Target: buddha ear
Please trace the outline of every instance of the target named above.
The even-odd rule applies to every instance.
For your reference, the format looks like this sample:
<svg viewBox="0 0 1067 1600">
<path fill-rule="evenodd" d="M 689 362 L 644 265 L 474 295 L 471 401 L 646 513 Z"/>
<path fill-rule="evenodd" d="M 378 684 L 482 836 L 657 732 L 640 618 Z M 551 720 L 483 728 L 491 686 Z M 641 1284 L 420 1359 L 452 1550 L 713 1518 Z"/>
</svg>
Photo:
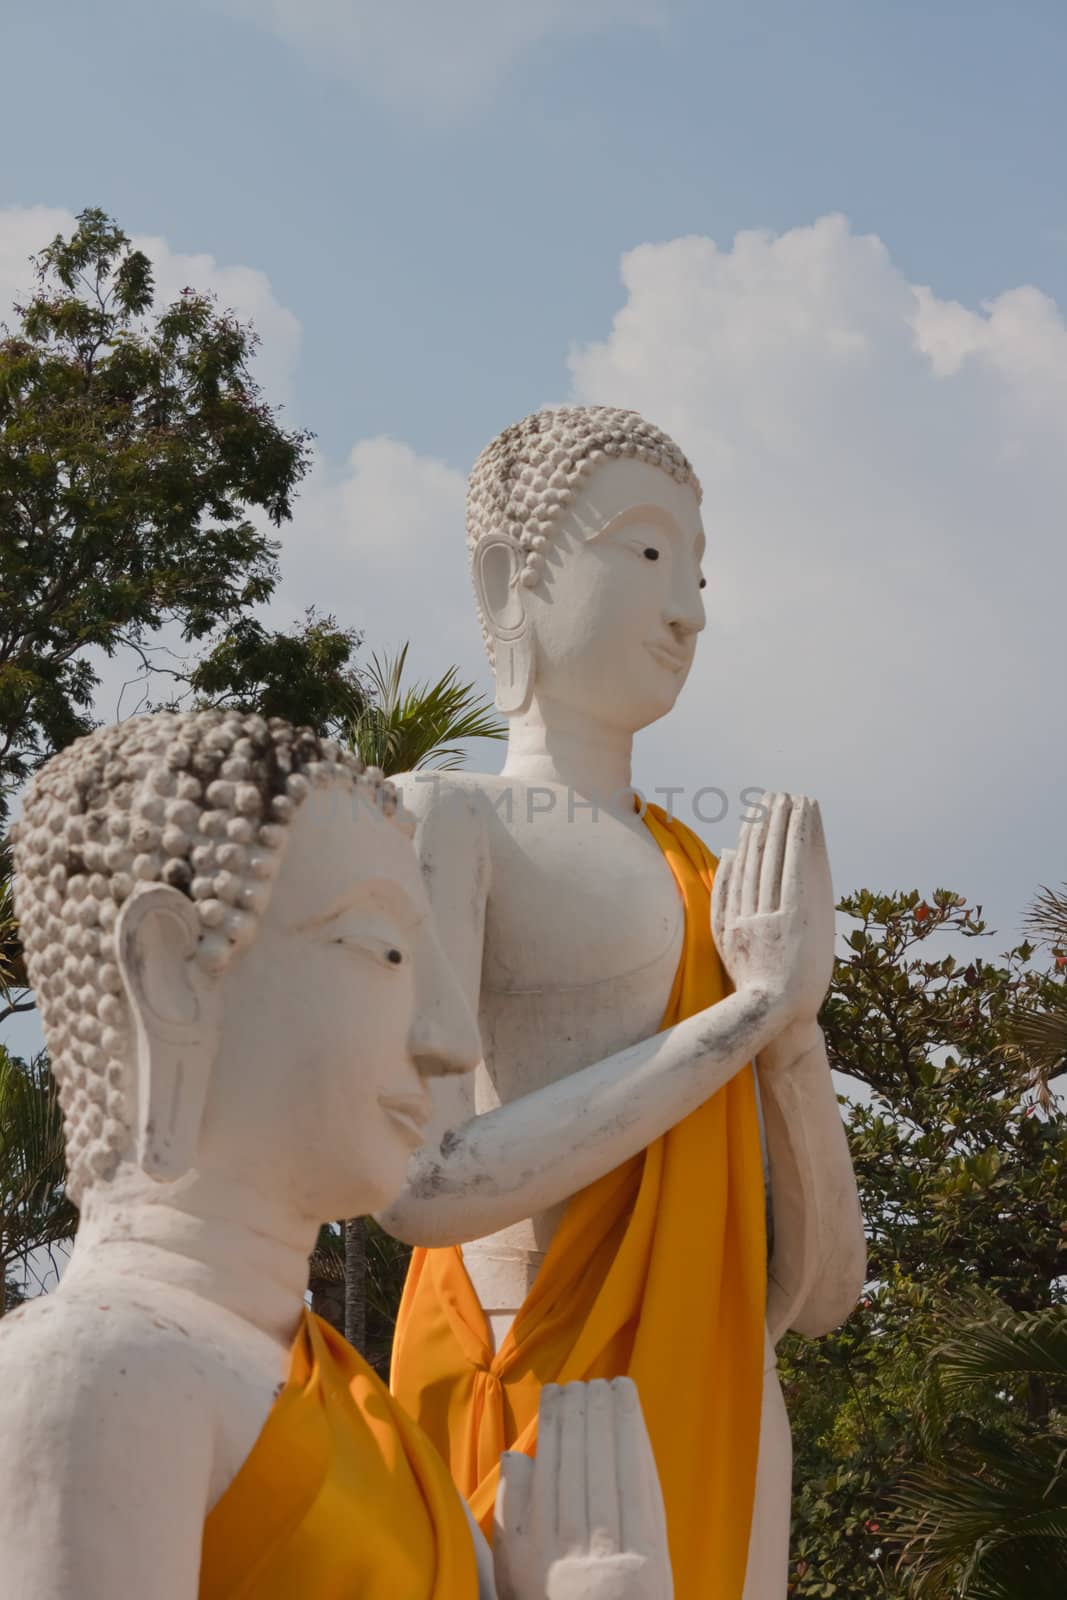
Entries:
<svg viewBox="0 0 1067 1600">
<path fill-rule="evenodd" d="M 159 1181 L 175 1179 L 195 1165 L 209 1079 L 218 1046 L 218 986 L 195 959 L 201 924 L 194 904 L 177 889 L 157 883 L 139 886 L 123 905 L 116 922 L 117 956 L 135 1034 L 137 1093 L 136 1150 L 138 1163 L 147 1175 Z"/>
<path fill-rule="evenodd" d="M 514 714 L 526 710 L 533 687 L 534 647 L 520 578 L 524 563 L 523 553 L 511 538 L 490 536 L 478 542 L 473 560 L 473 579 L 479 606 L 493 641 L 497 707 L 503 714 Z"/>
</svg>

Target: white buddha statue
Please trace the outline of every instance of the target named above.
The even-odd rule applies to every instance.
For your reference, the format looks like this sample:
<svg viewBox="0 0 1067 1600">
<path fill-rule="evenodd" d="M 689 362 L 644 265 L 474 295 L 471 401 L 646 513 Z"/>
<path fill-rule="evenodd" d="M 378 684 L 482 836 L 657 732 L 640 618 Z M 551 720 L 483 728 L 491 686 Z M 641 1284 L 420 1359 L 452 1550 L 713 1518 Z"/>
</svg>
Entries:
<svg viewBox="0 0 1067 1600">
<path fill-rule="evenodd" d="M 11 1600 L 279 1600 L 343 1594 L 370 1600 L 490 1600 L 497 1590 L 488 1551 L 439 1457 L 353 1349 L 304 1307 L 308 1256 L 322 1220 L 383 1206 L 395 1195 L 424 1132 L 435 1079 L 466 1074 L 481 1054 L 475 1023 L 441 947 L 396 794 L 352 755 L 278 721 L 211 712 L 140 717 L 89 735 L 49 762 L 29 787 L 15 843 L 17 913 L 66 1121 L 70 1193 L 82 1212 L 73 1254 L 59 1287 L 0 1322 L 0 1591 Z M 632 1384 L 604 1383 L 545 1391 L 543 1464 L 506 1463 L 496 1552 L 502 1600 L 670 1600 L 671 1581 L 656 1477 Z"/>
<path fill-rule="evenodd" d="M 833 970 L 834 904 L 817 805 L 807 799 L 768 795 L 716 880 L 715 953 L 708 924 L 714 861 L 695 837 L 663 811 L 641 817 L 629 802 L 633 734 L 672 710 L 705 623 L 701 491 L 689 462 L 669 438 L 634 413 L 592 406 L 543 411 L 506 430 L 483 453 L 471 474 L 467 526 L 475 595 L 510 739 L 502 773 L 412 774 L 397 782 L 418 823 L 415 845 L 449 958 L 480 1024 L 482 1059 L 473 1075 L 436 1079 L 432 1129 L 383 1225 L 416 1249 L 394 1345 L 393 1390 L 436 1440 L 484 1528 L 490 1526 L 499 1449 L 533 1449 L 540 1382 L 631 1373 L 637 1380 L 666 1498 L 676 1584 L 689 1600 L 783 1600 L 787 1581 L 792 1446 L 773 1351 L 786 1328 L 817 1336 L 846 1318 L 864 1282 L 865 1248 L 855 1183 L 817 1016 Z M 760 1120 L 774 1231 L 765 1239 Z"/>
</svg>

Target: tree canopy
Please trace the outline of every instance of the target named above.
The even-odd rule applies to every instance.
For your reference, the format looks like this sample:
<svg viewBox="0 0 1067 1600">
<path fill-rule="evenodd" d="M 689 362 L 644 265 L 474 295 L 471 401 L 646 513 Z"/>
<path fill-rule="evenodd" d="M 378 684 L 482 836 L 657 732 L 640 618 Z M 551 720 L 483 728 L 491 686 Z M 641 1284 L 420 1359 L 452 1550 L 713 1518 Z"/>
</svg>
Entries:
<svg viewBox="0 0 1067 1600">
<path fill-rule="evenodd" d="M 947 1409 L 936 1406 L 939 1351 L 975 1341 L 968 1329 L 1000 1318 L 1067 1317 L 1067 1107 L 1046 1085 L 1057 1065 L 1018 1044 L 1029 1018 L 1065 1014 L 1062 970 L 1047 970 L 1036 944 L 1025 941 L 993 960 L 976 953 L 988 934 L 979 908 L 943 889 L 929 896 L 859 892 L 840 904 L 854 921 L 821 1018 L 832 1065 L 863 1086 L 844 1108 L 870 1244 L 870 1284 L 862 1303 L 841 1330 L 819 1341 L 790 1338 L 781 1346 L 783 1382 L 794 1428 L 796 1488 L 790 1593 L 800 1597 L 910 1597 L 924 1546 L 914 1542 L 901 1563 L 904 1536 L 915 1525 L 899 1504 L 909 1476 L 948 1457 L 982 1472 L 978 1437 L 995 1435 L 1023 1453 L 1052 1429 L 1063 1435 L 1067 1390 L 1035 1378 L 993 1393 L 969 1391 Z M 923 1591 L 980 1598 L 982 1588 L 948 1588 Z M 961 1583 L 959 1567 L 944 1582 Z"/>
<path fill-rule="evenodd" d="M 36 290 L 0 338 L 0 790 L 5 798 L 41 760 L 89 728 L 97 675 L 87 652 L 94 646 L 109 655 L 123 645 L 137 649 L 163 623 L 177 623 L 185 640 L 202 640 L 270 596 L 276 580 L 276 544 L 254 521 L 254 513 L 277 527 L 291 516 L 293 494 L 309 463 L 309 434 L 284 428 L 259 391 L 250 366 L 259 337 L 207 294 L 188 287 L 174 303 L 156 312 L 151 262 L 101 210 L 86 209 L 69 239 L 58 235 L 35 259 Z"/>
</svg>

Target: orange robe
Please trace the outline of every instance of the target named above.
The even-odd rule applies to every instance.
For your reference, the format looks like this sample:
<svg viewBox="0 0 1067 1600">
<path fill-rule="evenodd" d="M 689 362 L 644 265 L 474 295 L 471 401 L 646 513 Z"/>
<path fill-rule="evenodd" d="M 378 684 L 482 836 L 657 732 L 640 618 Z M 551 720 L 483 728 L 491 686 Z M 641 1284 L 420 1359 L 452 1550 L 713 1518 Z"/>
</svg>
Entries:
<svg viewBox="0 0 1067 1600">
<path fill-rule="evenodd" d="M 741 1600 L 754 1494 L 761 1412 L 766 1284 L 765 1196 L 754 1075 L 746 1069 L 648 1149 L 573 1197 L 514 1325 L 494 1356 L 485 1317 L 457 1247 L 414 1251 L 401 1305 L 393 1349 L 392 1391 L 436 1443 L 487 1536 L 491 1534 L 499 1455 L 508 1448 L 535 1454 L 537 1410 L 541 1385 L 629 1374 L 637 1384 L 664 1491 L 677 1600 Z M 669 1027 L 725 996 L 729 987 L 710 929 L 710 895 L 716 860 L 691 830 L 651 805 L 644 818 L 673 871 L 685 905 L 686 929 L 682 956 L 661 1027 Z"/>
<path fill-rule="evenodd" d="M 354 1349 L 324 1321 L 306 1311 L 292 1351 L 289 1376 L 241 1470 L 205 1520 L 198 1600 L 405 1600 L 473 1600 L 478 1591 L 473 1539 L 462 1501 L 436 1451 Z"/>
</svg>

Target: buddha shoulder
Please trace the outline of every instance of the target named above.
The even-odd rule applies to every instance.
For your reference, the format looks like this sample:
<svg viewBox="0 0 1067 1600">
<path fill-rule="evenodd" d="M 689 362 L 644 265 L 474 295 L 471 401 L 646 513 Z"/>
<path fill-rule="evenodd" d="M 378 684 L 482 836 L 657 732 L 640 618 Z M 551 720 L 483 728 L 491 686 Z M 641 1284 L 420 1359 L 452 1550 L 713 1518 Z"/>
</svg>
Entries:
<svg viewBox="0 0 1067 1600">
<path fill-rule="evenodd" d="M 190 1466 L 202 1465 L 205 1483 L 209 1472 L 214 1428 L 204 1356 L 186 1328 L 159 1307 L 140 1306 L 101 1293 L 96 1285 L 91 1293 L 45 1295 L 7 1315 L 0 1326 L 0 1435 L 5 1441 L 4 1458 L 14 1477 L 43 1470 L 79 1477 L 86 1484 L 116 1474 L 121 1478 L 128 1462 L 139 1462 L 142 1470 L 178 1449 Z"/>
<path fill-rule="evenodd" d="M 426 772 L 415 771 L 393 778 L 404 807 L 415 822 L 415 844 L 430 897 L 436 899 L 444 880 L 462 881 L 484 896 L 488 889 L 490 856 L 489 829 L 492 818 L 492 786 L 502 781 L 482 774 Z"/>
</svg>

